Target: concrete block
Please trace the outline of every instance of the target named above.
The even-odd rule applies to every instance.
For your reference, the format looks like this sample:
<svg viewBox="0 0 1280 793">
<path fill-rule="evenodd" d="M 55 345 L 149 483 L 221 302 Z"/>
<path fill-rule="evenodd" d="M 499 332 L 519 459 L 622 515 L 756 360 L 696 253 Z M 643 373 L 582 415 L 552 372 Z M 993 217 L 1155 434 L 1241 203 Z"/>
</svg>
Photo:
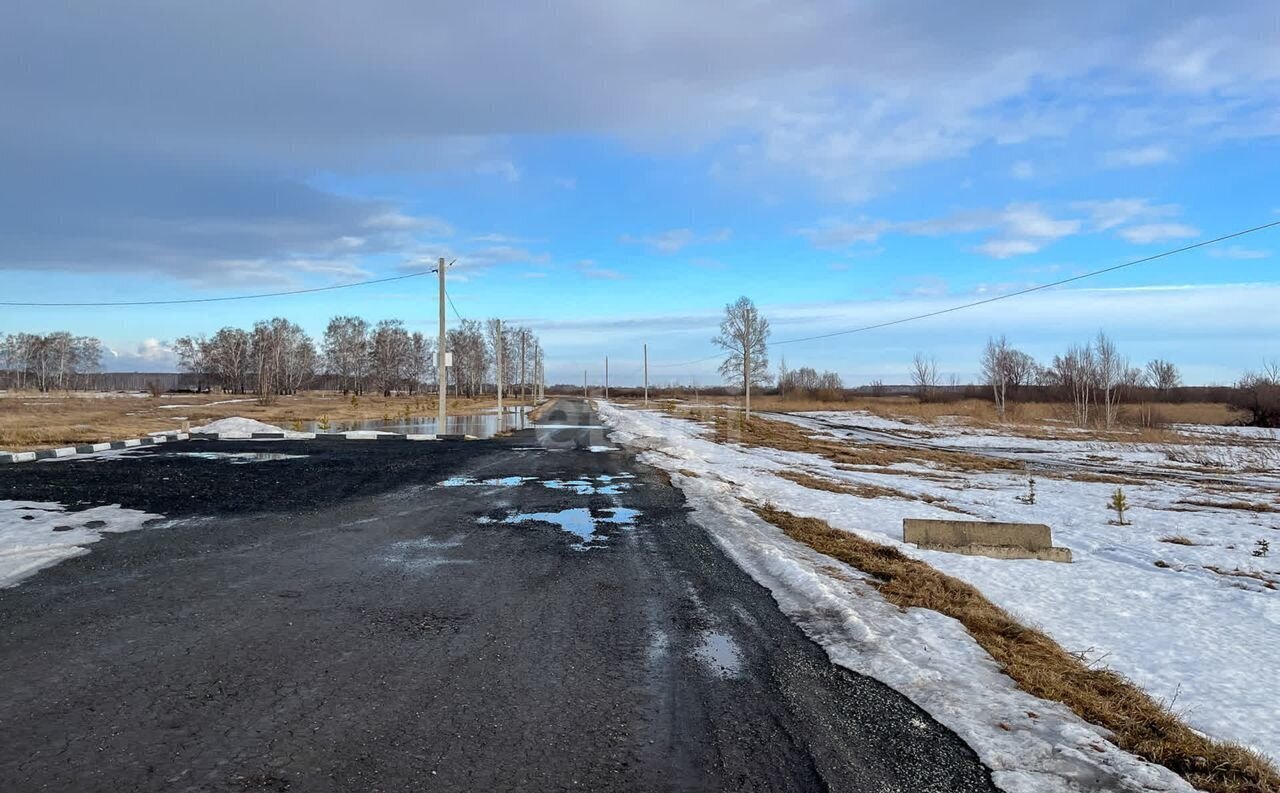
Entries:
<svg viewBox="0 0 1280 793">
<path fill-rule="evenodd" d="M 346 440 L 345 434 L 341 433 L 327 433 L 317 432 L 314 436 L 316 440 Z"/>
<path fill-rule="evenodd" d="M 250 437 L 253 439 L 285 439 L 285 433 L 267 432 L 253 432 Z"/>
<path fill-rule="evenodd" d="M 375 436 L 377 441 L 403 441 L 408 439 L 408 436 L 403 434 L 384 434 Z"/>
<path fill-rule="evenodd" d="M 1070 549 L 1053 546 L 1049 526 L 1041 524 L 947 520 L 903 519 L 903 542 L 916 544 L 921 549 L 935 550 L 1005 559 L 1037 559 L 1061 562 L 1071 562 Z"/>
<path fill-rule="evenodd" d="M 454 433 L 443 433 L 435 436 L 437 440 L 456 441 L 466 440 L 467 438 L 466 434 Z"/>
<path fill-rule="evenodd" d="M 189 434 L 188 438 L 199 440 L 219 440 L 219 433 L 199 432 L 194 432 Z"/>
</svg>

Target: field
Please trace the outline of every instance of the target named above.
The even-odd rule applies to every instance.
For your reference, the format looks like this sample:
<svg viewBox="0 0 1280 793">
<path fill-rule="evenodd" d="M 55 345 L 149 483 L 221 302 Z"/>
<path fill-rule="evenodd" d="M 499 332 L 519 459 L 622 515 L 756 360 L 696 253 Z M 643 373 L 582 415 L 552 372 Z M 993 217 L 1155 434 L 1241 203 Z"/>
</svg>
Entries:
<svg viewBox="0 0 1280 793">
<path fill-rule="evenodd" d="M 409 417 L 433 417 L 438 404 L 434 394 L 407 396 L 362 395 L 355 399 L 330 392 L 308 392 L 294 396 L 282 396 L 265 405 L 251 395 L 211 394 L 167 394 L 155 397 L 134 393 L 70 394 L 43 394 L 36 392 L 0 392 L 0 450 L 16 451 L 138 437 L 151 433 L 197 426 L 223 417 L 242 416 L 290 429 L 297 424 L 327 420 L 335 431 L 350 429 L 363 422 L 391 422 Z M 450 414 L 474 414 L 496 408 L 495 398 L 449 400 Z M 521 404 L 515 398 L 507 404 Z"/>
</svg>

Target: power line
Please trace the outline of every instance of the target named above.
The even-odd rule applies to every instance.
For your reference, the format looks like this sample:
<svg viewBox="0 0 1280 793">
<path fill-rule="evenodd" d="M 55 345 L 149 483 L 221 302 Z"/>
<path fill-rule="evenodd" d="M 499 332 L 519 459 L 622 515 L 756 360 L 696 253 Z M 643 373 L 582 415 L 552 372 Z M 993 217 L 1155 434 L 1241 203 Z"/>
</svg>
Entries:
<svg viewBox="0 0 1280 793">
<path fill-rule="evenodd" d="M 17 307 L 105 307 L 194 304 L 280 297 L 345 289 L 394 282 L 437 273 L 436 267 L 428 270 L 396 276 L 351 283 L 276 292 L 244 295 L 217 297 L 138 301 L 96 302 L 0 302 L 0 306 Z"/>
<path fill-rule="evenodd" d="M 1213 238 L 1097 270 L 1004 294 L 921 314 L 845 330 L 774 342 L 767 346 L 771 348 L 783 345 L 823 339 L 869 331 L 939 316 L 1032 293 L 1097 276 L 1182 253 L 1279 226 L 1280 220 L 1267 223 Z M 686 362 L 660 365 L 664 367 L 684 366 L 719 358 L 719 353 Z"/>
</svg>

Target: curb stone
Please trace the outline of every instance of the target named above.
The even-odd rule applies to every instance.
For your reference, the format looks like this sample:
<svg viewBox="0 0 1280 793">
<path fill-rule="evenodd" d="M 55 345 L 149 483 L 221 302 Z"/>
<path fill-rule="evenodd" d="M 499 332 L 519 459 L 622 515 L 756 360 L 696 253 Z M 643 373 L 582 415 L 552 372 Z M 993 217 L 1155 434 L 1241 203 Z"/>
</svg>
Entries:
<svg viewBox="0 0 1280 793">
<path fill-rule="evenodd" d="M 224 436 L 220 433 L 186 432 L 158 434 L 150 437 L 12 453 L 0 453 L 0 464 L 28 462 L 40 460 L 92 455 L 99 452 L 147 446 L 182 440 L 277 440 L 288 439 L 287 433 L 263 432 L 252 433 L 250 437 L 238 436 Z M 313 433 L 310 438 L 300 438 L 296 440 L 376 440 L 385 441 L 476 440 L 474 436 L 462 434 L 420 435 L 410 435 L 397 433 L 376 435 L 371 438 L 349 437 L 347 433 Z"/>
</svg>

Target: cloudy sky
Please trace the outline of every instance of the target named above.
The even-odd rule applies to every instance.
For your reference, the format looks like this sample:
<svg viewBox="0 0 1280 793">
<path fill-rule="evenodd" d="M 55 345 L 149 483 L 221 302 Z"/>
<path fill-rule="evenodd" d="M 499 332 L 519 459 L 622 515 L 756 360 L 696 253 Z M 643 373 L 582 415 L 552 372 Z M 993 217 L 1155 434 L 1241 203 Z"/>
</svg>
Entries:
<svg viewBox="0 0 1280 793">
<path fill-rule="evenodd" d="M 821 0 L 429 3 L 420 1 L 15 2 L 0 25 L 0 301 L 168 300 L 327 285 L 420 271 L 440 256 L 455 259 L 452 295 L 462 317 L 499 316 L 537 328 L 548 346 L 550 379 L 575 382 L 610 354 L 615 382 L 638 379 L 640 344 L 648 341 L 654 380 L 714 380 L 710 343 L 722 305 L 745 293 L 764 308 L 778 342 L 896 319 L 1075 275 L 1280 218 L 1280 7 L 1273 2 L 879 3 Z M 1133 359 L 1173 358 L 1191 381 L 1224 382 L 1280 352 L 1280 228 L 1046 292 L 880 331 L 775 347 L 791 364 L 835 369 L 850 383 L 903 380 L 912 352 L 936 354 L 943 371 L 970 378 L 981 343 L 997 332 L 1041 358 L 1105 328 Z M 431 332 L 437 315 L 433 281 L 413 279 L 319 295 L 174 308 L 0 309 L 0 332 L 64 329 L 100 336 L 116 353 L 112 368 L 167 368 L 172 338 L 283 314 L 318 335 L 334 313 L 397 318 Z"/>
</svg>

